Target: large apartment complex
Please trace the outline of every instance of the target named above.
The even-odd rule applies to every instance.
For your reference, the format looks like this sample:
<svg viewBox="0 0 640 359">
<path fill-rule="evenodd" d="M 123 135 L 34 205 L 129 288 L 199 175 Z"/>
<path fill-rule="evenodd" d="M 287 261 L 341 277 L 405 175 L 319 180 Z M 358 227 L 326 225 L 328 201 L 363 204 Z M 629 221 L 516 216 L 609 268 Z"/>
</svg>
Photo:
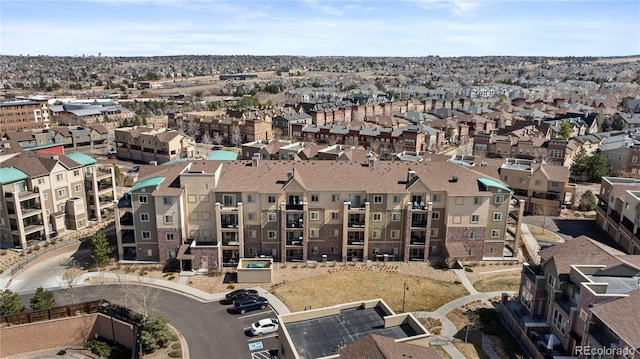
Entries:
<svg viewBox="0 0 640 359">
<path fill-rule="evenodd" d="M 118 206 L 117 230 L 120 259 L 164 262 L 176 258 L 184 268 L 207 269 L 219 265 L 236 263 L 240 258 L 266 256 L 279 261 L 335 260 L 342 261 L 391 260 L 421 260 L 449 258 L 475 260 L 510 256 L 515 245 L 506 225 L 510 216 L 511 190 L 497 179 L 445 160 L 426 161 L 422 163 L 380 162 L 370 159 L 367 163 L 339 161 L 281 161 L 256 159 L 249 161 L 190 161 L 155 167 L 152 175 L 143 175 Z"/>
<path fill-rule="evenodd" d="M 47 101 L 23 100 L 15 101 L 0 102 L 0 134 L 5 134 L 11 132 L 36 129 L 49 128 L 49 110 Z"/>
<path fill-rule="evenodd" d="M 542 263 L 538 265 L 524 264 L 517 299 L 509 301 L 505 295 L 497 310 L 527 351 L 530 357 L 535 359 L 552 358 L 640 358 L 640 310 L 640 256 L 627 255 L 582 235 L 572 240 L 540 251 Z"/>
<path fill-rule="evenodd" d="M 25 248 L 33 244 L 60 235 L 69 230 L 74 230 L 86 227 L 90 221 L 101 221 L 104 215 L 114 207 L 116 196 L 114 176 L 112 168 L 99 168 L 95 159 L 82 153 L 75 153 L 67 155 L 55 155 L 44 153 L 16 151 L 0 155 L 1 166 L 0 171 L 0 233 L 3 246 Z"/>
</svg>

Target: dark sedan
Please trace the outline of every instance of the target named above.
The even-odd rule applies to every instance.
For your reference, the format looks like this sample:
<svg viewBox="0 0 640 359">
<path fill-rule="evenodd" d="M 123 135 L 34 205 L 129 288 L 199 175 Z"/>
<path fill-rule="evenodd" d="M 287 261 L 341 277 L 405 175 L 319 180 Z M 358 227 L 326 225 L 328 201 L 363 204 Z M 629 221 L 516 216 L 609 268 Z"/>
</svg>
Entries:
<svg viewBox="0 0 640 359">
<path fill-rule="evenodd" d="M 260 309 L 265 309 L 269 305 L 268 300 L 262 297 L 259 296 L 255 297 L 247 297 L 243 299 L 237 300 L 234 304 L 234 308 L 237 313 L 243 314 L 249 311 Z"/>
<path fill-rule="evenodd" d="M 240 299 L 242 299 L 248 297 L 257 296 L 258 294 L 259 293 L 255 290 L 251 289 L 239 289 L 228 293 L 225 297 L 225 301 L 226 303 L 231 304 Z"/>
</svg>

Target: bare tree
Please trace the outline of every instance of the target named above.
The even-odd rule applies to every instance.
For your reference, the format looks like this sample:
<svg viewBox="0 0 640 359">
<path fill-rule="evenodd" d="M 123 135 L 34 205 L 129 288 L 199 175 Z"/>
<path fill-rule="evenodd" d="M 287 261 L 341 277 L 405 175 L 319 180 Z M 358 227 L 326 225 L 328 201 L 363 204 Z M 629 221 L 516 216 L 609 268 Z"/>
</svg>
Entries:
<svg viewBox="0 0 640 359">
<path fill-rule="evenodd" d="M 305 137 L 305 141 L 309 143 L 314 143 L 315 141 L 315 136 L 311 133 L 307 133 Z"/>
<path fill-rule="evenodd" d="M 370 150 L 377 154 L 380 154 L 380 150 L 381 144 L 380 140 L 376 138 L 370 143 Z"/>
<path fill-rule="evenodd" d="M 283 138 L 283 132 L 281 128 L 277 128 L 277 127 L 272 129 L 272 136 L 274 140 L 279 140 Z"/>
<path fill-rule="evenodd" d="M 215 132 L 212 138 L 212 142 L 217 145 L 221 145 L 222 144 L 224 140 L 222 136 L 217 132 Z"/>
<path fill-rule="evenodd" d="M 550 156 L 549 150 L 547 148 L 535 147 L 532 154 L 533 157 L 538 163 L 549 162 Z"/>
<path fill-rule="evenodd" d="M 239 126 L 236 125 L 232 127 L 232 128 L 230 136 L 230 141 L 233 146 L 237 147 L 242 143 L 242 139 L 240 130 Z"/>
<path fill-rule="evenodd" d="M 187 135 L 193 138 L 195 138 L 201 134 L 201 127 L 200 123 L 194 120 L 190 122 L 186 132 Z"/>
<path fill-rule="evenodd" d="M 68 265 L 62 276 L 63 286 L 65 295 L 71 304 L 75 304 L 76 291 L 77 291 L 75 280 L 82 273 L 82 269 L 75 263 L 71 263 L 73 264 Z"/>
<path fill-rule="evenodd" d="M 393 142 L 393 150 L 395 153 L 399 153 L 404 151 L 404 145 L 402 140 L 400 139 L 399 139 Z"/>
<path fill-rule="evenodd" d="M 188 127 L 186 122 L 181 118 L 177 118 L 173 123 L 173 128 L 178 131 L 185 133 L 186 133 L 187 127 Z"/>
<path fill-rule="evenodd" d="M 145 317 L 147 317 L 151 311 L 155 309 L 157 305 L 159 297 L 159 292 L 157 288 L 150 286 L 143 281 L 141 276 L 138 276 L 135 284 L 128 287 L 130 294 L 131 294 L 130 309 L 140 313 Z"/>
<path fill-rule="evenodd" d="M 542 229 L 544 234 L 546 227 L 549 223 L 550 217 L 554 217 L 558 215 L 559 210 L 557 205 L 554 203 L 537 203 L 534 207 L 535 214 L 542 216 Z"/>
<path fill-rule="evenodd" d="M 336 144 L 337 143 L 337 139 L 335 135 L 331 135 L 328 140 L 328 145 L 332 146 Z"/>
<path fill-rule="evenodd" d="M 209 133 L 207 132 L 205 132 L 202 137 L 201 142 L 205 145 L 207 153 L 207 157 L 209 156 L 211 148 L 212 143 L 213 145 L 213 140 Z"/>
<path fill-rule="evenodd" d="M 358 138 L 357 136 L 353 136 L 348 138 L 347 139 L 345 142 L 346 145 L 357 147 L 359 144 Z"/>
</svg>

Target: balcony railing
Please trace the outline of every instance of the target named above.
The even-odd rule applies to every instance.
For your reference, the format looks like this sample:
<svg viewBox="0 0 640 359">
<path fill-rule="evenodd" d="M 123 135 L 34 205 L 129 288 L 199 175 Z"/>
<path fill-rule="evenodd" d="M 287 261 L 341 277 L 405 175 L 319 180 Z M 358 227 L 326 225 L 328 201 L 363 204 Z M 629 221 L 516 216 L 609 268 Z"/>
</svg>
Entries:
<svg viewBox="0 0 640 359">
<path fill-rule="evenodd" d="M 122 243 L 131 244 L 131 243 L 135 243 L 135 236 L 133 232 L 134 231 L 123 231 L 122 238 Z"/>
<path fill-rule="evenodd" d="M 348 227 L 351 228 L 364 228 L 365 226 L 365 222 L 363 221 L 349 221 L 348 223 Z"/>
<path fill-rule="evenodd" d="M 301 238 L 294 238 L 296 239 L 291 238 L 286 240 L 286 245 L 289 246 L 302 246 L 303 244 L 303 239 Z"/>
<path fill-rule="evenodd" d="M 410 241 L 410 245 L 424 245 L 426 242 L 426 237 L 411 237 Z"/>
<path fill-rule="evenodd" d="M 425 220 L 421 221 L 412 221 L 411 223 L 411 227 L 424 228 L 428 227 L 427 226 L 427 221 Z"/>
<path fill-rule="evenodd" d="M 303 204 L 286 204 L 286 210 L 293 210 L 302 211 L 304 206 Z"/>
<path fill-rule="evenodd" d="M 633 233 L 634 225 L 631 220 L 630 221 L 627 217 L 623 216 L 622 219 L 621 224 L 630 232 L 628 233 Z"/>
<path fill-rule="evenodd" d="M 210 237 L 197 237 L 199 238 L 195 238 L 191 239 L 191 243 L 195 241 L 195 245 L 198 246 L 217 246 L 218 244 L 216 238 Z"/>
<path fill-rule="evenodd" d="M 352 238 L 348 239 L 348 245 L 364 245 L 364 239 L 362 238 Z"/>
<path fill-rule="evenodd" d="M 613 219 L 615 223 L 619 223 L 621 218 L 620 214 L 617 211 L 613 210 L 612 210 L 609 215 L 611 219 Z"/>
</svg>

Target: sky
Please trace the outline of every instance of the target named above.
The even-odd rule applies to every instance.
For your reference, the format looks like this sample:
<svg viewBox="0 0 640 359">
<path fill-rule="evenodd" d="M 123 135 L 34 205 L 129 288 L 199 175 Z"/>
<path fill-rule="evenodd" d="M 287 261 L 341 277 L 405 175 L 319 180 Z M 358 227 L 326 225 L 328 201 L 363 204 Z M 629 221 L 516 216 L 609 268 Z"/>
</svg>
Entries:
<svg viewBox="0 0 640 359">
<path fill-rule="evenodd" d="M 498 55 L 527 56 L 624 56 L 640 54 L 640 0 L 532 0 L 417 0 L 409 1 L 323 0 L 239 1 L 205 0 L 0 0 L 0 55 L 98 56 L 215 55 L 381 56 L 475 56 Z"/>
</svg>

